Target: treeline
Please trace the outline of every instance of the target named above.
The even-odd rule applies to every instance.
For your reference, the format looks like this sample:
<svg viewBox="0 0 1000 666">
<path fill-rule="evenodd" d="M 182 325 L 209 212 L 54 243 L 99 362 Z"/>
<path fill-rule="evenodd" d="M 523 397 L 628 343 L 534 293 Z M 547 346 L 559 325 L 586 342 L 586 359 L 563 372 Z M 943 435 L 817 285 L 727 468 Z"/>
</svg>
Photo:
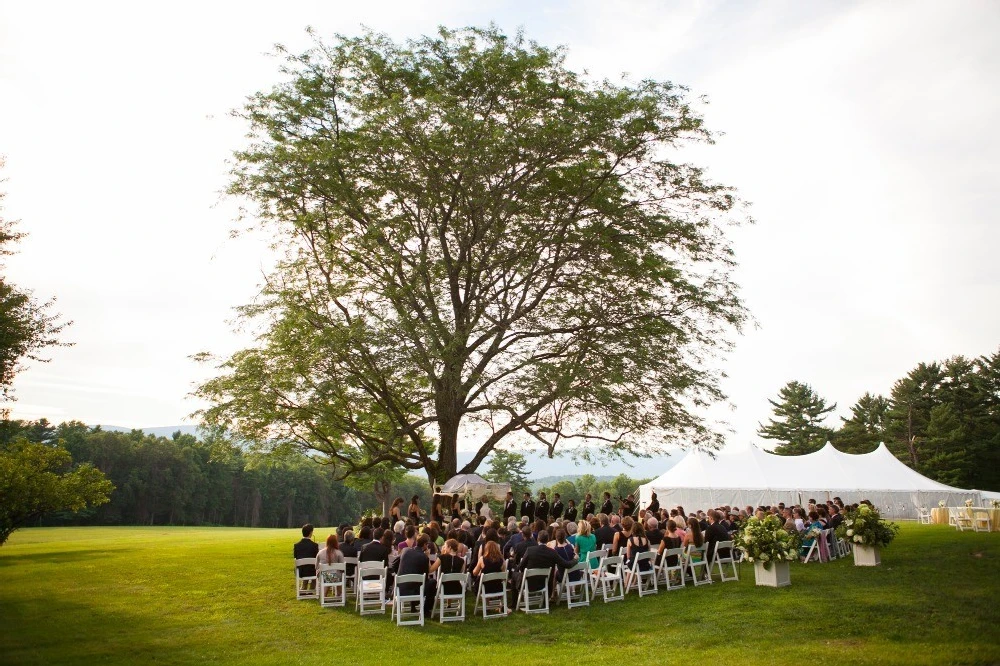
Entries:
<svg viewBox="0 0 1000 666">
<path fill-rule="evenodd" d="M 0 449 L 18 438 L 67 448 L 75 464 L 89 462 L 105 473 L 115 486 L 109 504 L 77 513 L 50 514 L 41 519 L 40 525 L 209 525 L 259 527 L 293 527 L 309 522 L 319 525 L 337 525 L 343 522 L 355 522 L 364 511 L 382 507 L 374 492 L 360 491 L 336 480 L 331 469 L 299 454 L 263 457 L 249 456 L 225 441 L 203 441 L 191 435 L 176 433 L 170 438 L 147 435 L 141 431 L 117 432 L 91 428 L 81 422 L 66 422 L 55 427 L 43 419 L 36 422 L 0 421 Z M 420 494 L 423 506 L 429 506 L 430 492 L 425 481 L 411 474 L 393 483 L 390 494 L 408 498 Z"/>
<path fill-rule="evenodd" d="M 802 454 L 817 450 L 828 440 L 838 449 L 850 453 L 872 452 L 882 441 L 903 462 L 927 477 L 952 486 L 985 490 L 1000 490 L 1000 351 L 991 355 L 972 358 L 957 356 L 941 362 L 922 363 L 894 383 L 888 396 L 866 393 L 851 408 L 851 416 L 843 419 L 838 429 L 823 427 L 822 420 L 836 405 L 829 405 L 806 384 L 791 382 L 781 389 L 778 401 L 771 401 L 776 417 L 758 431 L 761 436 L 781 442 L 774 452 L 789 454 Z"/>
</svg>

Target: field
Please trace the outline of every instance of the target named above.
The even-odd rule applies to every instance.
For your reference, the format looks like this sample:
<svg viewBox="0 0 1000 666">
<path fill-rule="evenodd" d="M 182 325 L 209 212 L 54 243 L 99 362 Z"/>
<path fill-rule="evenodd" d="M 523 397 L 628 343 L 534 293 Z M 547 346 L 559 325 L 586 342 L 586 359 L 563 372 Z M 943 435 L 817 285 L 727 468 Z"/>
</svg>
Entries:
<svg viewBox="0 0 1000 666">
<path fill-rule="evenodd" d="M 475 617 L 461 624 L 398 628 L 385 617 L 361 617 L 346 609 L 320 609 L 314 601 L 295 601 L 290 552 L 298 531 L 218 528 L 37 528 L 18 531 L 0 551 L 0 662 L 7 664 L 178 663 L 320 664 L 401 662 L 410 664 L 547 663 L 647 664 L 832 663 L 964 664 L 1000 662 L 1000 534 L 957 533 L 949 527 L 905 524 L 897 541 L 883 552 L 881 568 L 854 568 L 850 559 L 825 564 L 793 565 L 790 589 L 755 588 L 751 566 L 743 564 L 740 582 L 674 591 L 640 599 L 633 593 L 624 601 L 567 611 L 563 606 L 548 616 L 515 616 L 487 622 Z M 330 530 L 316 529 L 318 541 Z"/>
</svg>

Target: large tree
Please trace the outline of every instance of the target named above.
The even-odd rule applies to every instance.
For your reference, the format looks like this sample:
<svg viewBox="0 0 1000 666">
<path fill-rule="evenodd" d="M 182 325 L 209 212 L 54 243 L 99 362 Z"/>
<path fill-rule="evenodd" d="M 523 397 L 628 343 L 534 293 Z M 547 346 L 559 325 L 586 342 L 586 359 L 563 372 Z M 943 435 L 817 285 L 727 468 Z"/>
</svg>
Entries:
<svg viewBox="0 0 1000 666">
<path fill-rule="evenodd" d="M 712 447 L 722 438 L 699 414 L 702 407 L 723 398 L 715 358 L 747 317 L 731 277 L 733 255 L 723 229 L 743 216 L 730 188 L 710 182 L 701 168 L 681 161 L 679 148 L 713 139 L 681 87 L 668 82 L 594 83 L 565 68 L 563 49 L 551 49 L 489 29 L 448 30 L 399 45 L 381 34 L 339 38 L 288 58 L 287 81 L 250 99 L 243 114 L 252 129 L 250 146 L 236 154 L 232 193 L 252 203 L 251 216 L 284 253 L 255 303 L 242 309 L 243 318 L 260 325 L 258 343 L 220 362 L 218 376 L 197 391 L 210 404 L 201 417 L 265 448 L 289 443 L 323 455 L 347 474 L 389 461 L 443 482 L 456 472 L 459 437 L 475 443 L 475 453 L 462 471 L 473 472 L 501 441 L 519 438 L 543 443 L 549 453 L 598 443 L 605 453 L 656 452 L 671 442 Z"/>
<path fill-rule="evenodd" d="M 779 390 L 778 400 L 768 400 L 774 410 L 775 417 L 769 420 L 767 425 L 759 424 L 758 433 L 760 437 L 780 442 L 773 452 L 782 455 L 800 455 L 819 450 L 830 439 L 832 431 L 822 424 L 826 416 L 836 408 L 836 404 L 830 405 L 807 384 L 796 381 L 791 381 Z"/>
<path fill-rule="evenodd" d="M 531 481 L 528 474 L 526 457 L 519 453 L 511 452 L 496 447 L 489 459 L 489 468 L 486 478 L 490 481 L 500 483 L 509 483 L 516 498 L 520 498 L 524 492 L 531 491 Z"/>
<path fill-rule="evenodd" d="M 44 348 L 66 344 L 59 341 L 58 335 L 68 322 L 59 322 L 58 315 L 52 312 L 52 301 L 39 302 L 30 291 L 12 284 L 4 273 L 5 266 L 0 262 L 0 401 L 13 399 L 12 383 L 24 360 L 46 361 L 38 355 Z M 7 193 L 0 188 L 0 259 L 14 253 L 14 245 L 25 235 L 17 230 L 16 222 L 3 219 L 3 200 Z M 0 170 L 5 162 L 0 158 Z"/>
<path fill-rule="evenodd" d="M 833 441 L 837 449 L 848 453 L 859 454 L 873 451 L 883 442 L 887 439 L 887 424 L 889 408 L 889 401 L 881 395 L 873 395 L 867 392 L 851 407 L 851 418 L 840 417 L 843 423 L 840 429 L 835 432 Z"/>
</svg>

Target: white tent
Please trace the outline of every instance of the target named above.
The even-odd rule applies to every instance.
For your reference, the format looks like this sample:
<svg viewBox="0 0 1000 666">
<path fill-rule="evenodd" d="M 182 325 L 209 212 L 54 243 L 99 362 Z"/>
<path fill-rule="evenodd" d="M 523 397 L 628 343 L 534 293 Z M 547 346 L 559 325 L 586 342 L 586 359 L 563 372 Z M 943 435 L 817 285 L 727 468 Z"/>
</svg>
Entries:
<svg viewBox="0 0 1000 666">
<path fill-rule="evenodd" d="M 510 491 L 510 483 L 492 483 L 475 474 L 459 474 L 448 480 L 437 494 L 450 495 L 458 494 L 464 497 L 470 495 L 477 500 L 484 496 L 488 496 L 494 499 L 501 500 L 505 499 L 506 493 Z"/>
<path fill-rule="evenodd" d="M 980 505 L 982 499 L 978 491 L 958 489 L 928 479 L 903 464 L 882 444 L 871 453 L 857 455 L 842 453 L 828 443 L 819 451 L 801 456 L 780 456 L 750 446 L 742 450 L 719 452 L 714 457 L 703 451 L 690 452 L 679 463 L 658 478 L 640 487 L 640 507 L 647 507 L 655 491 L 662 507 L 682 506 L 689 511 L 726 505 L 742 507 L 783 503 L 805 505 L 808 500 L 827 501 L 838 495 L 846 504 L 868 499 L 887 517 L 915 519 L 918 507 L 936 507 L 941 499 L 949 506 L 962 505 L 967 498 Z"/>
</svg>

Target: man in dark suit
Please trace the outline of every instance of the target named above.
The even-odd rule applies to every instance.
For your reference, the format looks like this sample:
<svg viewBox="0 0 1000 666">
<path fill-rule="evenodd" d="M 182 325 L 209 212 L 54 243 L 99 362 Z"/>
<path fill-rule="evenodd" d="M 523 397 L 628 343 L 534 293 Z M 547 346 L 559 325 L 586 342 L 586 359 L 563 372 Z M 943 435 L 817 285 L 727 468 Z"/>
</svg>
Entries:
<svg viewBox="0 0 1000 666">
<path fill-rule="evenodd" d="M 612 501 L 610 492 L 604 492 L 603 495 L 603 502 L 601 506 L 601 512 L 610 516 L 614 513 Z"/>
<path fill-rule="evenodd" d="M 422 574 L 426 576 L 429 572 L 429 559 L 427 552 L 431 539 L 425 534 L 421 534 L 417 539 L 415 546 L 404 550 L 395 563 L 395 572 L 397 576 L 413 574 Z M 435 591 L 435 587 L 425 580 L 424 585 L 424 610 L 425 616 L 430 614 L 433 606 Z M 405 596 L 416 594 L 419 588 L 419 583 L 406 583 L 400 585 L 399 590 L 400 595 Z M 411 607 L 411 611 L 416 611 L 415 602 Z"/>
<path fill-rule="evenodd" d="M 585 500 L 582 509 L 582 518 L 585 519 L 592 515 L 596 515 L 596 507 L 593 501 L 590 493 L 586 493 Z"/>
<path fill-rule="evenodd" d="M 835 529 L 843 522 L 843 516 L 840 512 L 839 507 L 835 504 L 831 504 L 830 509 L 830 517 L 828 523 L 828 528 Z"/>
<path fill-rule="evenodd" d="M 534 518 L 535 514 L 535 504 L 531 499 L 531 494 L 525 491 L 523 500 L 521 503 L 520 508 L 521 510 L 520 517 L 526 517 L 530 520 Z"/>
<path fill-rule="evenodd" d="M 513 560 L 515 565 L 519 564 L 519 563 L 527 549 L 533 545 L 537 545 L 538 541 L 533 537 L 530 525 L 521 529 L 521 539 L 513 549 Z"/>
<path fill-rule="evenodd" d="M 575 566 L 579 560 L 575 557 L 569 560 L 564 559 L 553 549 L 546 545 L 549 539 L 549 533 L 544 530 L 538 534 L 538 543 L 532 545 L 526 549 L 518 568 L 522 575 L 525 570 L 533 568 L 548 568 L 557 567 L 560 571 Z M 544 585 L 544 580 L 540 578 L 531 578 L 529 582 L 529 591 L 536 591 Z"/>
<path fill-rule="evenodd" d="M 554 493 L 552 505 L 550 510 L 550 514 L 553 520 L 557 520 L 562 517 L 564 509 L 559 493 Z"/>
<path fill-rule="evenodd" d="M 654 516 L 658 517 L 659 513 L 660 505 L 658 501 L 657 495 L 654 491 L 651 495 L 651 501 L 647 508 L 647 512 L 651 512 Z"/>
<path fill-rule="evenodd" d="M 540 493 L 539 501 L 537 502 L 534 516 L 536 520 L 541 520 L 546 523 L 548 522 L 549 510 L 549 503 L 546 499 L 545 492 Z"/>
<path fill-rule="evenodd" d="M 611 545 L 614 540 L 615 532 L 609 523 L 609 519 L 607 515 L 603 515 L 600 519 L 601 523 L 599 528 L 595 532 L 596 544 L 598 549 L 602 549 Z"/>
<path fill-rule="evenodd" d="M 725 530 L 721 524 L 722 517 L 721 512 L 714 510 L 708 511 L 708 526 L 704 534 L 705 543 L 707 544 L 706 552 L 708 556 L 709 565 L 713 561 L 717 542 L 729 540 L 729 533 Z M 721 554 L 723 557 L 731 555 L 724 549 Z"/>
<path fill-rule="evenodd" d="M 309 524 L 305 524 L 301 530 L 303 538 L 293 546 L 293 555 L 295 559 L 316 558 L 319 551 L 319 545 L 311 539 L 314 529 L 313 525 Z M 304 565 L 298 567 L 299 577 L 310 577 L 316 575 L 316 570 L 314 565 Z M 308 589 L 312 589 L 313 585 L 307 582 Z"/>
<path fill-rule="evenodd" d="M 504 523 L 506 523 L 511 517 L 518 518 L 517 514 L 517 505 L 512 492 L 507 492 L 503 512 Z"/>
<path fill-rule="evenodd" d="M 571 499 L 568 503 L 564 516 L 567 521 L 576 522 L 578 513 L 577 509 L 575 505 L 575 501 Z"/>
</svg>

